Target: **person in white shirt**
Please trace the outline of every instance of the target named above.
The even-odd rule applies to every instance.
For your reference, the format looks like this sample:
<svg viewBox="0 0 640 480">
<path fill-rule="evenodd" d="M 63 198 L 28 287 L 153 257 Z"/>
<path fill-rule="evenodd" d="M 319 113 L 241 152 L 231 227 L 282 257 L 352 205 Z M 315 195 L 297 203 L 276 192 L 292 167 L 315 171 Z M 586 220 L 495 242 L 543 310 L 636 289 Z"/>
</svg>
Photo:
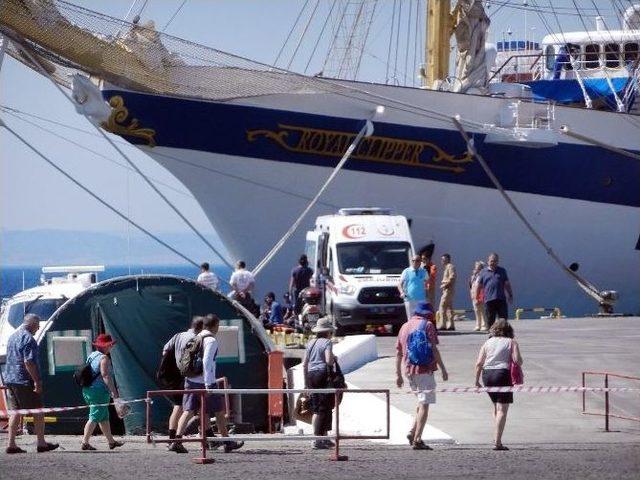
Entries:
<svg viewBox="0 0 640 480">
<path fill-rule="evenodd" d="M 218 291 L 219 285 L 219 280 L 217 276 L 210 270 L 210 266 L 208 262 L 205 262 L 200 265 L 201 271 L 197 278 L 197 283 L 202 285 L 215 291 Z"/>
<path fill-rule="evenodd" d="M 232 289 L 231 296 L 242 303 L 252 298 L 252 294 L 255 284 L 255 280 L 253 275 L 250 271 L 246 270 L 246 265 L 244 261 L 237 261 L 236 269 L 232 274 L 230 278 L 230 284 Z"/>
<path fill-rule="evenodd" d="M 218 343 L 215 337 L 218 331 L 220 319 L 214 314 L 209 314 L 204 317 L 203 329 L 198 335 L 202 337 L 202 373 L 192 377 L 185 377 L 185 390 L 200 390 L 205 389 L 210 390 L 217 389 L 216 376 L 216 360 L 218 352 Z M 190 419 L 196 414 L 200 412 L 200 403 L 201 395 L 198 393 L 190 394 L 183 395 L 183 403 L 182 407 L 184 411 L 179 421 L 175 442 L 170 445 L 169 450 L 179 453 L 184 453 L 188 452 L 179 440 L 186 429 Z M 223 397 L 221 394 L 207 394 L 205 400 L 205 411 L 208 416 L 215 415 L 219 433 L 223 437 L 228 437 Z M 245 442 L 224 442 L 224 451 L 228 452 L 242 447 Z"/>
</svg>

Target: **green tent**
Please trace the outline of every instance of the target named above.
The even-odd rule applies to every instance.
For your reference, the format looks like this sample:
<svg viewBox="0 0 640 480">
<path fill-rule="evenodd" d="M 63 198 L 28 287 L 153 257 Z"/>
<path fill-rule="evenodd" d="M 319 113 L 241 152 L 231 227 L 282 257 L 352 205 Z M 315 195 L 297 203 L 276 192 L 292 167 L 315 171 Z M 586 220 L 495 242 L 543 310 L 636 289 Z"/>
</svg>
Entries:
<svg viewBox="0 0 640 480">
<path fill-rule="evenodd" d="M 75 358 L 80 359 L 90 352 L 90 339 L 103 332 L 110 334 L 118 343 L 111 353 L 115 375 L 121 396 L 125 400 L 143 398 L 148 390 L 159 389 L 154 379 L 163 346 L 174 334 L 187 329 L 193 316 L 214 313 L 221 318 L 221 328 L 218 337 L 220 348 L 217 364 L 217 377 L 227 377 L 232 388 L 267 388 L 268 352 L 272 350 L 272 344 L 261 324 L 243 308 L 226 297 L 200 285 L 192 280 L 173 276 L 142 275 L 115 278 L 96 284 L 65 304 L 51 317 L 41 350 L 41 366 L 44 374 L 45 402 L 49 406 L 82 404 L 80 389 L 73 383 L 72 372 L 78 366 L 69 363 L 76 349 Z M 233 414 L 236 420 L 254 425 L 256 429 L 263 430 L 267 424 L 267 396 L 247 395 L 232 399 Z M 125 417 L 124 426 L 128 434 L 139 434 L 145 431 L 145 403 L 133 403 L 131 414 Z M 164 397 L 157 397 L 152 404 L 152 427 L 154 431 L 165 431 L 171 405 Z M 72 434 L 86 418 L 86 411 L 76 411 L 60 417 L 57 430 L 65 429 Z"/>
</svg>

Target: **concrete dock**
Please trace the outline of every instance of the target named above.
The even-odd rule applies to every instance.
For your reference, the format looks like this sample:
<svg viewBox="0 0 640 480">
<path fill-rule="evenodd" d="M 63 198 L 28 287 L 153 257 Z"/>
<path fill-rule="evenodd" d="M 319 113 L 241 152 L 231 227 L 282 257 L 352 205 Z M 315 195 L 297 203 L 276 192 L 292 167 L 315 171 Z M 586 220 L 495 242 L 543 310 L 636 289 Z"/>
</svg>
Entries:
<svg viewBox="0 0 640 480">
<path fill-rule="evenodd" d="M 640 377 L 640 318 L 635 317 L 600 319 L 592 318 L 528 320 L 513 321 L 513 326 L 520 345 L 524 361 L 525 385 L 538 386 L 581 386 L 581 371 L 607 371 Z M 518 393 L 510 410 L 503 440 L 506 445 L 516 442 L 537 444 L 582 442 L 586 440 L 597 442 L 640 442 L 640 423 L 611 419 L 612 432 L 604 432 L 604 417 L 581 415 L 582 393 Z M 430 409 L 428 424 L 444 432 L 461 444 L 490 444 L 492 436 L 492 404 L 486 394 L 444 394 L 438 394 L 436 405 Z M 481 345 L 487 338 L 486 334 L 473 331 L 473 322 L 466 321 L 457 323 L 457 332 L 440 332 L 440 350 L 449 374 L 449 382 L 443 382 L 439 373 L 435 374 L 439 387 L 474 386 L 476 358 Z M 349 382 L 361 388 L 388 388 L 392 390 L 392 405 L 409 414 L 415 410 L 415 398 L 404 389 L 395 389 L 395 337 L 379 337 L 378 342 L 379 359 L 346 376 Z M 640 395 L 629 393 L 611 394 L 612 412 L 622 415 L 640 417 Z M 603 393 L 587 393 L 587 409 L 597 411 L 604 410 Z M 640 388 L 640 381 L 632 382 L 611 378 L 610 386 Z M 589 378 L 588 386 L 603 386 L 603 377 Z"/>
<path fill-rule="evenodd" d="M 0 452 L 0 478 L 63 480 L 85 476 L 95 479 L 158 478 L 224 478 L 230 480 L 252 478 L 341 479 L 389 479 L 458 478 L 463 477 L 528 479 L 532 478 L 635 479 L 640 478 L 640 423 L 611 419 L 611 432 L 604 432 L 604 418 L 581 415 L 581 395 L 576 393 L 533 394 L 519 393 L 510 411 L 504 438 L 509 452 L 491 451 L 492 433 L 491 404 L 486 394 L 438 394 L 438 402 L 430 411 L 429 424 L 452 439 L 448 444 L 434 444 L 434 451 L 415 452 L 406 445 L 391 445 L 360 440 L 344 441 L 342 451 L 350 459 L 345 462 L 331 462 L 328 451 L 312 451 L 310 442 L 268 441 L 247 443 L 243 449 L 233 453 L 209 453 L 217 461 L 212 465 L 195 465 L 190 458 L 197 456 L 195 445 L 189 445 L 190 455 L 168 453 L 164 445 L 148 445 L 142 437 L 127 437 L 125 447 L 110 452 L 102 436 L 94 439 L 98 452 L 81 452 L 79 437 L 49 437 L 49 441 L 60 442 L 64 449 L 44 454 L 31 453 L 9 456 Z M 513 323 L 524 357 L 525 385 L 540 386 L 575 386 L 581 383 L 580 373 L 585 370 L 608 371 L 640 376 L 640 318 L 612 318 L 605 319 L 523 320 Z M 487 334 L 473 332 L 471 322 L 461 322 L 456 333 L 441 333 L 440 346 L 451 379 L 446 383 L 439 381 L 439 386 L 473 386 L 475 357 Z M 415 408 L 415 398 L 405 390 L 394 387 L 395 337 L 378 337 L 377 342 L 379 358 L 347 376 L 349 382 L 362 388 L 391 388 L 393 406 L 409 416 Z M 640 417 L 640 394 L 611 395 L 612 411 L 624 415 Z M 590 394 L 587 403 L 590 410 L 602 410 L 602 394 Z M 34 450 L 34 437 L 24 435 L 18 442 L 30 452 Z M 611 386 L 640 387 L 640 383 L 611 381 Z M 602 386 L 602 378 L 593 378 L 589 385 Z"/>
</svg>

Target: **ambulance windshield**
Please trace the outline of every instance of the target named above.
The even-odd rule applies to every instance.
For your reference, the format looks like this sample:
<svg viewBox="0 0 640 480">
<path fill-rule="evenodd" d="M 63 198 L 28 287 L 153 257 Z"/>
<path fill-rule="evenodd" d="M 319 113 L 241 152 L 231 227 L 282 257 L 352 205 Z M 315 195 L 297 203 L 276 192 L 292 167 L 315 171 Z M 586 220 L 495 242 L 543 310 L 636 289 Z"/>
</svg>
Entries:
<svg viewBox="0 0 640 480">
<path fill-rule="evenodd" d="M 411 248 L 409 242 L 356 242 L 352 243 L 343 243 L 337 245 L 337 254 L 340 274 L 400 274 L 409 264 L 411 252 Z"/>
</svg>

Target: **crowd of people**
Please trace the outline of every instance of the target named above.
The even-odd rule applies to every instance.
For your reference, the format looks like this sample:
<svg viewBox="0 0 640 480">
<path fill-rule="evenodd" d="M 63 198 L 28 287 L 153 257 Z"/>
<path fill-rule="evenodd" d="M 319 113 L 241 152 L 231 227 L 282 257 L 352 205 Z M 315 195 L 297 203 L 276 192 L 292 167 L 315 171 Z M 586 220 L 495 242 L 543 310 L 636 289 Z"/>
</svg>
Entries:
<svg viewBox="0 0 640 480">
<path fill-rule="evenodd" d="M 449 254 L 442 255 L 441 294 L 437 317 L 434 311 L 437 269 L 427 253 L 412 257 L 411 266 L 403 271 L 398 288 L 406 306 L 407 322 L 402 325 L 396 340 L 396 387 L 402 387 L 406 378 L 418 401 L 414 423 L 406 438 L 414 450 L 430 450 L 421 438 L 431 406 L 436 400 L 435 372 L 440 370 L 443 381 L 448 381 L 448 373 L 438 347 L 438 330 L 455 330 L 453 303 L 457 274 Z M 481 347 L 476 364 L 476 386 L 498 387 L 514 385 L 512 365 L 522 365 L 522 356 L 512 327 L 508 322 L 508 302 L 512 302 L 513 294 L 506 270 L 498 265 L 499 257 L 493 252 L 488 258 L 486 267 L 482 261 L 475 262 L 468 286 L 476 318 L 475 330 L 489 331 L 489 338 Z M 221 320 L 214 314 L 194 317 L 188 330 L 175 334 L 164 346 L 157 379 L 168 390 L 217 390 L 216 362 L 219 346 L 216 336 Z M 100 333 L 93 342 L 95 350 L 87 358 L 80 377 L 86 373 L 86 379 L 79 382 L 89 411 L 80 448 L 84 450 L 97 450 L 89 441 L 98 425 L 111 450 L 123 446 L 111 434 L 108 405 L 113 398 L 120 416 L 119 396 L 109 352 L 117 343 L 107 333 Z M 8 406 L 9 410 L 42 408 L 42 385 L 38 360 L 38 345 L 34 337 L 42 320 L 35 314 L 26 314 L 22 324 L 8 339 L 4 382 L 8 390 Z M 332 349 L 333 322 L 329 316 L 317 320 L 310 330 L 316 336 L 308 342 L 303 360 L 305 388 L 327 388 L 337 360 Z M 313 272 L 303 254 L 291 274 L 289 289 L 280 304 L 272 291 L 268 293 L 260 316 L 267 328 L 292 322 L 302 312 L 301 293 L 308 289 Z M 181 440 L 192 417 L 200 412 L 200 393 L 177 393 L 168 397 L 173 406 L 168 425 L 171 452 L 187 453 Z M 313 429 L 316 436 L 326 436 L 331 427 L 335 396 L 326 394 L 312 394 Z M 254 277 L 240 260 L 230 279 L 230 297 L 247 306 L 253 304 Z M 506 450 L 502 438 L 509 406 L 513 401 L 513 393 L 488 393 L 494 406 L 493 414 L 495 422 L 494 449 Z M 209 393 L 205 397 L 205 413 L 215 418 L 218 432 L 222 437 L 229 437 L 222 394 Z M 33 413 L 38 452 L 54 451 L 59 445 L 45 441 L 43 413 Z M 25 453 L 15 442 L 22 415 L 15 413 L 9 417 L 8 454 Z M 197 282 L 216 291 L 220 282 L 207 263 L 203 263 Z M 244 442 L 211 440 L 209 448 L 224 446 L 225 453 L 242 447 Z M 320 449 L 331 448 L 334 444 L 328 439 L 314 441 L 314 447 Z M 205 433 L 207 437 L 214 437 L 210 427 Z"/>
<path fill-rule="evenodd" d="M 513 302 L 513 293 L 506 270 L 498 265 L 500 257 L 495 253 L 491 253 L 488 257 L 486 267 L 483 261 L 476 261 L 468 282 L 468 287 L 475 317 L 475 331 L 488 331 L 497 318 L 508 318 L 508 304 Z M 412 257 L 410 266 L 402 272 L 398 288 L 401 296 L 404 300 L 408 318 L 410 318 L 419 302 L 427 302 L 434 306 L 437 274 L 437 268 L 428 253 L 424 253 Z M 441 330 L 455 331 L 455 315 L 453 303 L 457 280 L 457 273 L 450 254 L 446 253 L 441 256 L 442 273 L 440 284 L 440 299 L 436 319 L 436 329 Z"/>
</svg>

